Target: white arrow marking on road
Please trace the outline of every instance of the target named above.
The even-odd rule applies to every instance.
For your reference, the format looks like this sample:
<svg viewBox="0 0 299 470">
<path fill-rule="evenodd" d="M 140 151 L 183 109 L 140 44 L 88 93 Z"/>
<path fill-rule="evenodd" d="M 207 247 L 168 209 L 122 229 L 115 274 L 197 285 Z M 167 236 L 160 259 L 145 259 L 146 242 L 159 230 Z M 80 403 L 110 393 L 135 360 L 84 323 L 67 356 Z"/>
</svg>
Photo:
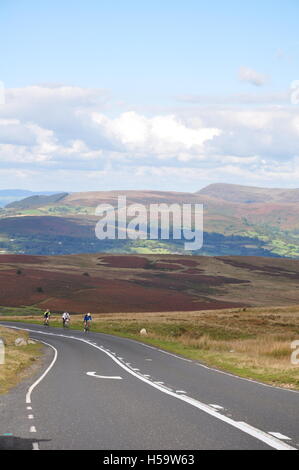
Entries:
<svg viewBox="0 0 299 470">
<path fill-rule="evenodd" d="M 89 376 L 105 379 L 120 380 L 122 380 L 122 377 L 118 376 L 105 376 L 97 375 L 96 372 L 87 372 L 86 374 Z"/>
</svg>

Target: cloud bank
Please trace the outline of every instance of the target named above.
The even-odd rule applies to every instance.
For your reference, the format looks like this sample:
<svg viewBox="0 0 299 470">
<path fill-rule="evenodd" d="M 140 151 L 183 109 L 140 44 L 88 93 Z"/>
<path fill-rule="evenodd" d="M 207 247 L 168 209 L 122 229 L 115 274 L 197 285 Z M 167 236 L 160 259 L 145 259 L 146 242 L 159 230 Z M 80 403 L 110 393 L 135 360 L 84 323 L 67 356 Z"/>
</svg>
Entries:
<svg viewBox="0 0 299 470">
<path fill-rule="evenodd" d="M 147 188 L 183 191 L 196 190 L 208 183 L 220 181 L 272 186 L 298 185 L 299 167 L 299 106 L 261 106 L 249 109 L 223 105 L 185 108 L 148 113 L 130 108 L 118 109 L 109 94 L 104 90 L 57 85 L 36 86 L 7 90 L 5 104 L 0 106 L 0 175 L 3 187 L 19 187 L 31 189 L 62 190 L 143 189 Z M 250 76 L 252 81 L 258 82 L 257 77 Z"/>
</svg>

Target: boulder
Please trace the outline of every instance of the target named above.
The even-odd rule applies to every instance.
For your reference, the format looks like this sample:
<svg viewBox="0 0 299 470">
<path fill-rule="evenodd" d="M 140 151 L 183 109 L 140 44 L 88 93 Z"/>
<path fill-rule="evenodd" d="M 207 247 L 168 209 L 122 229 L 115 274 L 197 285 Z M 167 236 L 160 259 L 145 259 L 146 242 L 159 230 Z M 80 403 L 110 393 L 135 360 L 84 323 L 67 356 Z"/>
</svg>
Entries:
<svg viewBox="0 0 299 470">
<path fill-rule="evenodd" d="M 148 334 L 146 329 L 144 328 L 140 330 L 140 335 L 143 336 L 147 336 Z"/>
<path fill-rule="evenodd" d="M 27 345 L 27 341 L 24 338 L 20 337 L 16 339 L 15 342 L 15 346 L 25 346 Z"/>
</svg>

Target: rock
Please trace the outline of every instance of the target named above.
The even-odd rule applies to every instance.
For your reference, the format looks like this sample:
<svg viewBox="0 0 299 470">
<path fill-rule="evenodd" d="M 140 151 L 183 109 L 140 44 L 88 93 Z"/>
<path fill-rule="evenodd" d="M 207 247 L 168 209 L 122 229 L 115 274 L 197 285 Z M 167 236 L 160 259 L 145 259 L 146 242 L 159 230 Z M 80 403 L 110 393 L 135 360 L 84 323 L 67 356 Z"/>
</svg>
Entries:
<svg viewBox="0 0 299 470">
<path fill-rule="evenodd" d="M 37 343 L 33 340 L 29 339 L 27 342 L 27 344 L 35 344 Z"/>
<path fill-rule="evenodd" d="M 140 330 L 140 335 L 143 336 L 147 336 L 148 334 L 146 329 L 144 328 Z"/>
<path fill-rule="evenodd" d="M 15 340 L 15 345 L 18 346 L 25 346 L 27 345 L 27 341 L 24 338 L 20 337 Z"/>
</svg>

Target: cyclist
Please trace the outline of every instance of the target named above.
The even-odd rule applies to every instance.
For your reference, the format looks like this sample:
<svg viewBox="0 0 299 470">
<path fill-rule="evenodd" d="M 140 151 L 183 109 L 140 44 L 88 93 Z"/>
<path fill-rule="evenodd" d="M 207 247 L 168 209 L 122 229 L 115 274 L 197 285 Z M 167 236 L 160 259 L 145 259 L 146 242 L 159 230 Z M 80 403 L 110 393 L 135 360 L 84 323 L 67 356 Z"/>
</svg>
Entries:
<svg viewBox="0 0 299 470">
<path fill-rule="evenodd" d="M 47 310 L 44 313 L 44 324 L 45 326 L 49 326 L 49 322 L 51 314 L 51 313 L 49 309 L 45 309 Z"/>
<path fill-rule="evenodd" d="M 91 325 L 92 317 L 90 313 L 87 313 L 84 317 L 84 332 L 89 331 Z"/>
<path fill-rule="evenodd" d="M 64 312 L 62 316 L 63 327 L 67 327 L 69 322 L 70 322 L 70 314 L 68 312 Z"/>
</svg>

